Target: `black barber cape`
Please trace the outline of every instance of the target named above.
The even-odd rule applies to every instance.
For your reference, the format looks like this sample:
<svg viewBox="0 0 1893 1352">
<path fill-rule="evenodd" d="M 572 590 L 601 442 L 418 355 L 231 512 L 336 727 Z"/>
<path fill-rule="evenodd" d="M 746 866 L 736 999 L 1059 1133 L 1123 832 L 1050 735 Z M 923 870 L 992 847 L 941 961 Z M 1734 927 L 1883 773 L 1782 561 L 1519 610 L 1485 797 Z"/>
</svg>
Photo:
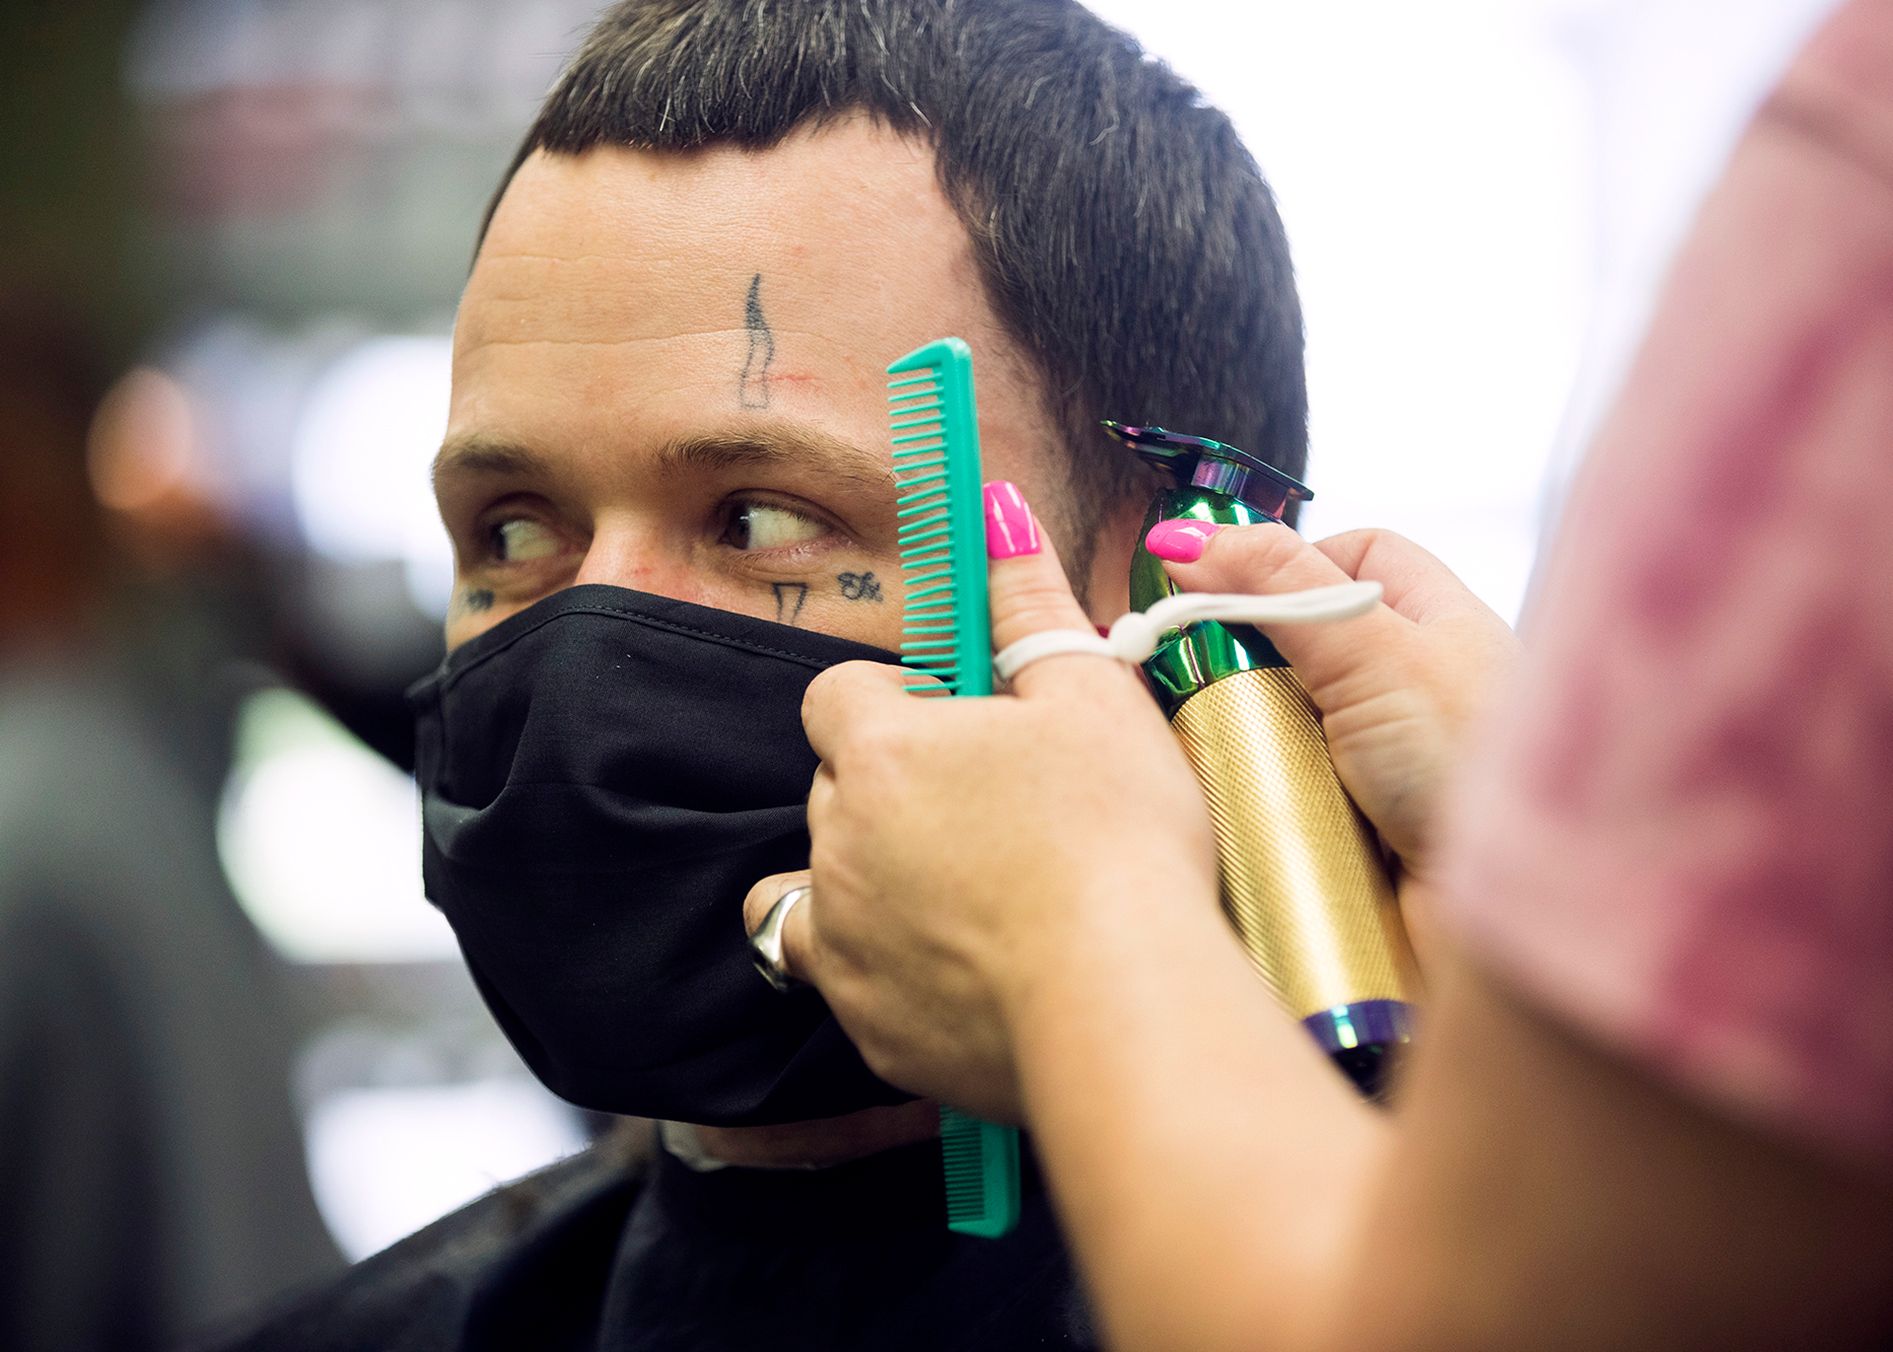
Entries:
<svg viewBox="0 0 1893 1352">
<path fill-rule="evenodd" d="M 488 1196 L 358 1265 L 340 1283 L 299 1301 L 246 1337 L 217 1345 L 232 1352 L 745 1352 L 756 1350 L 964 1352 L 1098 1346 L 1036 1170 L 1027 1164 L 1022 1223 L 1004 1240 L 973 1239 L 946 1231 L 937 1141 L 822 1170 L 692 1169 L 660 1149 L 639 1160 L 609 1142 Z"/>
</svg>

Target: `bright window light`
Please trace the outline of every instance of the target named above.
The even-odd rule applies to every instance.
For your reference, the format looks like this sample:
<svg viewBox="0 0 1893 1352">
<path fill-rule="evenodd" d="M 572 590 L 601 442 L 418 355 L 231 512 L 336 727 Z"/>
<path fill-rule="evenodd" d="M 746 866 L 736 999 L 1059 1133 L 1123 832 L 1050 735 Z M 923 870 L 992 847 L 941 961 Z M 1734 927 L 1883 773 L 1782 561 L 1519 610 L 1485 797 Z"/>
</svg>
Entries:
<svg viewBox="0 0 1893 1352">
<path fill-rule="evenodd" d="M 428 472 L 445 428 L 450 385 L 451 341 L 447 336 L 381 336 L 362 343 L 342 355 L 319 377 L 310 392 L 295 431 L 291 476 L 293 503 L 306 540 L 314 551 L 340 563 L 405 562 L 410 592 L 425 614 L 444 614 L 452 587 L 451 551 L 434 506 Z"/>
<path fill-rule="evenodd" d="M 326 1224 L 347 1257 L 357 1261 L 507 1182 L 586 1146 L 576 1115 L 530 1080 L 519 1077 L 450 1084 L 359 1088 L 333 1093 L 312 1104 L 304 1123 L 312 1188 Z"/>
<path fill-rule="evenodd" d="M 446 920 L 424 899 L 419 858 L 419 801 L 413 782 L 359 742 L 310 701 L 285 689 L 253 695 L 240 711 L 236 755 L 219 816 L 219 849 L 227 877 L 247 914 L 276 949 L 293 961 L 345 963 L 460 959 Z"/>
<path fill-rule="evenodd" d="M 1306 317 L 1311 408 L 1310 478 L 1318 496 L 1303 519 L 1314 537 L 1361 526 L 1387 526 L 1426 544 L 1508 618 L 1517 616 L 1548 509 L 1610 400 L 1672 251 L 1751 109 L 1831 0 L 1359 0 L 1344 5 L 1288 0 L 1086 0 L 1192 81 L 1233 119 L 1276 191 L 1295 258 Z"/>
<path fill-rule="evenodd" d="M 1516 614 L 1534 556 L 1538 496 L 1572 378 L 1586 318 L 1588 133 L 1582 82 L 1560 49 L 1544 4 L 1362 0 L 1345 5 L 1266 0 L 1237 7 L 1205 0 L 1098 0 L 1092 8 L 1135 35 L 1229 114 L 1270 181 L 1289 233 L 1305 313 L 1311 405 L 1310 505 L 1303 526 L 1314 537 L 1362 526 L 1388 526 L 1429 546 L 1501 613 Z"/>
</svg>

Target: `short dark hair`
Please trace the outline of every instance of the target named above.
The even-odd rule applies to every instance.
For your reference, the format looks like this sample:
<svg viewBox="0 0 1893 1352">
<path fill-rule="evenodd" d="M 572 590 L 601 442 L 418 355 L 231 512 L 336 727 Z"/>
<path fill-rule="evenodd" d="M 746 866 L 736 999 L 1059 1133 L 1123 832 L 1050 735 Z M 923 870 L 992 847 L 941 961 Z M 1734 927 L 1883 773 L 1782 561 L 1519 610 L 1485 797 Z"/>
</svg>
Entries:
<svg viewBox="0 0 1893 1352">
<path fill-rule="evenodd" d="M 996 315 L 1042 376 L 1048 409 L 1061 425 L 1078 521 L 1150 486 L 1136 459 L 1097 428 L 1100 417 L 1166 425 L 1232 442 L 1299 477 L 1306 459 L 1306 402 L 1301 315 L 1283 228 L 1266 182 L 1227 118 L 1164 65 L 1072 0 L 622 0 L 603 14 L 549 94 L 513 166 L 537 150 L 569 155 L 608 145 L 674 152 L 721 144 L 767 149 L 799 127 L 859 111 L 931 143 L 944 192 L 968 230 Z M 1088 556 L 1092 530 L 1073 545 Z M 1068 560 L 1081 579 L 1085 558 Z"/>
</svg>

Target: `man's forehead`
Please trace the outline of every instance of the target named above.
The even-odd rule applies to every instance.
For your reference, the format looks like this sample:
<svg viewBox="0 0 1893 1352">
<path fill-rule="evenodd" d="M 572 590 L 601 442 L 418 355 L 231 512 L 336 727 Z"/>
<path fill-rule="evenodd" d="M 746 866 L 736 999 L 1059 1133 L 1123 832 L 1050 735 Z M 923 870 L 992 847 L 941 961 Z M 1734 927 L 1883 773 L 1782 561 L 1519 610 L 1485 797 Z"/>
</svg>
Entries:
<svg viewBox="0 0 1893 1352">
<path fill-rule="evenodd" d="M 629 427 L 649 446 L 699 435 L 723 420 L 775 419 L 824 432 L 854 447 L 885 448 L 885 365 L 906 352 L 949 333 L 967 339 L 979 357 L 982 431 L 994 451 L 1045 421 L 1039 380 L 991 307 L 968 234 L 938 185 L 930 149 L 863 118 L 798 133 L 765 152 L 722 147 L 684 153 L 605 148 L 574 156 L 535 154 L 522 165 L 491 223 L 458 317 L 450 424 L 455 435 L 497 437 L 552 450 L 622 444 Z"/>
<path fill-rule="evenodd" d="M 978 282 L 969 238 L 935 181 L 931 150 L 867 121 L 856 120 L 793 136 L 763 152 L 721 146 L 684 153 L 605 147 L 574 156 L 534 153 L 516 173 L 484 240 L 468 291 L 478 322 L 518 325 L 531 305 L 540 323 L 560 323 L 620 339 L 680 331 L 675 309 L 695 308 L 704 327 L 740 327 L 747 289 L 759 277 L 780 323 L 820 331 L 823 314 L 897 310 L 904 297 L 923 304 Z"/>
</svg>

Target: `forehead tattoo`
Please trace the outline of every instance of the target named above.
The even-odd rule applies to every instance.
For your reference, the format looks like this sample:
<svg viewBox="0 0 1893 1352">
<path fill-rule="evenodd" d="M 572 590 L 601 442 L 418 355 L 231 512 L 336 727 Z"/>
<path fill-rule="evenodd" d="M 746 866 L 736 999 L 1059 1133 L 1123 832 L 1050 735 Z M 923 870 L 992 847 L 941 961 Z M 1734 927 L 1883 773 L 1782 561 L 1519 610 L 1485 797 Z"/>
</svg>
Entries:
<svg viewBox="0 0 1893 1352">
<path fill-rule="evenodd" d="M 745 303 L 745 327 L 747 335 L 747 353 L 739 378 L 739 405 L 746 409 L 767 409 L 770 404 L 769 370 L 775 355 L 775 342 L 760 299 L 761 276 L 758 272 L 752 277 Z"/>
</svg>

